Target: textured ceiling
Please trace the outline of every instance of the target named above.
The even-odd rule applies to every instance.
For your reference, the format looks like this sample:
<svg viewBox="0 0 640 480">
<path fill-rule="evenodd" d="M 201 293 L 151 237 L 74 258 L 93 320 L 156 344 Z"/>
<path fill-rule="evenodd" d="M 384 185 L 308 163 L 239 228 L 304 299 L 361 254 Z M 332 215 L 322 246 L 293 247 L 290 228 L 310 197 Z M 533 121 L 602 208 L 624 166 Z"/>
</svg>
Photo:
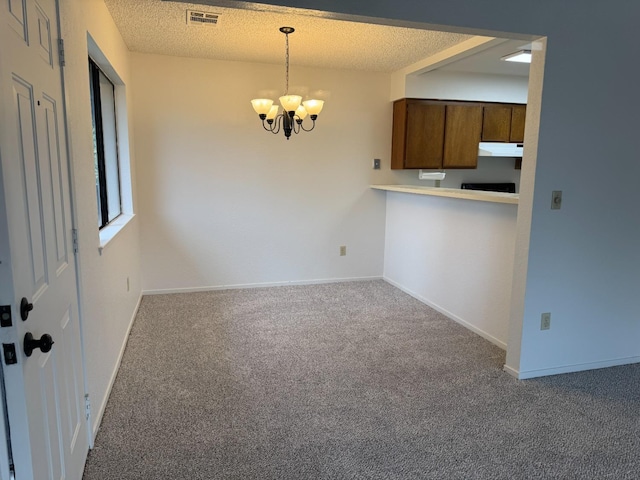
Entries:
<svg viewBox="0 0 640 480">
<path fill-rule="evenodd" d="M 292 65 L 388 72 L 405 67 L 469 38 L 471 36 L 424 30 L 359 23 L 307 16 L 180 3 L 157 0 L 106 0 L 106 4 L 130 51 L 178 56 L 267 63 L 284 63 L 285 36 L 277 30 L 282 26 L 292 26 L 297 30 L 289 38 Z M 216 27 L 188 26 L 185 21 L 187 8 L 221 15 Z"/>
</svg>

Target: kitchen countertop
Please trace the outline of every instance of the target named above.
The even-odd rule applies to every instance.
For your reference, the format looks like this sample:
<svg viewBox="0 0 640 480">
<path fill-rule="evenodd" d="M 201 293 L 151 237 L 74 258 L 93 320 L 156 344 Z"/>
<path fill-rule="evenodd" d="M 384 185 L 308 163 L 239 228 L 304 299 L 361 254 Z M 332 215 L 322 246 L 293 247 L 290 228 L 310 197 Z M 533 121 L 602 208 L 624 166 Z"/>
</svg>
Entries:
<svg viewBox="0 0 640 480">
<path fill-rule="evenodd" d="M 461 189 L 434 187 L 405 185 L 370 185 L 371 188 L 379 190 L 405 193 L 445 197 L 487 202 L 513 204 L 518 204 L 519 198 L 518 194 L 498 192 Z"/>
</svg>

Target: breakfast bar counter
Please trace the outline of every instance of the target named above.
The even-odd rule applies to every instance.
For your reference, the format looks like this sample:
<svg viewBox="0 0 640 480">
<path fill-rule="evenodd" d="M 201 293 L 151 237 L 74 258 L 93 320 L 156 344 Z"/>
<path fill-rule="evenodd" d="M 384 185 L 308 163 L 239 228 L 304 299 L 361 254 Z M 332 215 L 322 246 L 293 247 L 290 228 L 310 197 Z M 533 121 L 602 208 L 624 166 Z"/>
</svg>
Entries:
<svg viewBox="0 0 640 480">
<path fill-rule="evenodd" d="M 371 185 L 371 188 L 379 190 L 421 195 L 425 195 L 455 198 L 477 201 L 510 204 L 518 204 L 519 194 L 487 191 L 448 188 L 421 186 L 403 185 Z"/>
</svg>

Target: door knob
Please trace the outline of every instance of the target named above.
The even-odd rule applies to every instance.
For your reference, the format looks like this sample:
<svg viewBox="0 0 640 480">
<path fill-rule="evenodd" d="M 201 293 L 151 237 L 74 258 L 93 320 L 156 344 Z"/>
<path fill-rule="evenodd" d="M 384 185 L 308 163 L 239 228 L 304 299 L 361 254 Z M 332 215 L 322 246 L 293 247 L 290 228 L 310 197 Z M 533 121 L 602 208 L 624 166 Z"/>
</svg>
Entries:
<svg viewBox="0 0 640 480">
<path fill-rule="evenodd" d="M 39 340 L 35 340 L 31 332 L 26 332 L 24 339 L 24 351 L 26 356 L 30 357 L 34 349 L 38 348 L 44 353 L 49 352 L 51 349 L 54 342 L 52 338 L 49 334 L 43 334 Z"/>
<path fill-rule="evenodd" d="M 20 314 L 23 321 L 26 321 L 29 315 L 29 312 L 33 310 L 33 304 L 28 301 L 24 296 L 21 300 L 20 309 Z"/>
</svg>

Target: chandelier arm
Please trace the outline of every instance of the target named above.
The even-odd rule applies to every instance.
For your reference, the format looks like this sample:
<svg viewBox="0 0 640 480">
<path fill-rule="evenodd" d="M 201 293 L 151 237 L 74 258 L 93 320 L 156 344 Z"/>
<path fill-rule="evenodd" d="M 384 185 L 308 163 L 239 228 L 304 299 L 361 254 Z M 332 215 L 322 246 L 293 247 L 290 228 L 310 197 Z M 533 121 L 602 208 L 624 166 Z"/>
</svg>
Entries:
<svg viewBox="0 0 640 480">
<path fill-rule="evenodd" d="M 276 116 L 274 123 L 274 125 L 271 131 L 273 134 L 277 134 L 280 132 L 282 125 L 282 114 L 280 114 Z"/>
<path fill-rule="evenodd" d="M 263 119 L 262 121 L 262 125 L 265 131 L 273 132 L 274 126 L 273 122 L 271 123 Z"/>
<path fill-rule="evenodd" d="M 302 123 L 301 122 L 300 127 L 303 131 L 308 132 L 312 131 L 315 127 L 315 120 L 312 119 L 312 123 L 313 121 L 311 128 L 306 129 Z"/>
</svg>

